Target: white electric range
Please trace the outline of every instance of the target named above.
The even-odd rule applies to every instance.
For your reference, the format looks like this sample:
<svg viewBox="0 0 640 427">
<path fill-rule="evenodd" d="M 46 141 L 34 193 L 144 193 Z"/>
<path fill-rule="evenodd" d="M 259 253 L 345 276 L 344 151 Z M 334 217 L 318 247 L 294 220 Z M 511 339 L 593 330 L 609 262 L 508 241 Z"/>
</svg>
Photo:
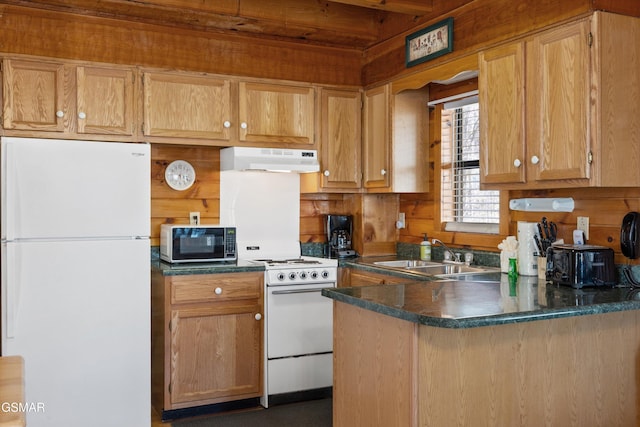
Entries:
<svg viewBox="0 0 640 427">
<path fill-rule="evenodd" d="M 300 177 L 296 174 L 244 171 L 222 171 L 220 189 L 220 222 L 237 227 L 237 239 L 238 259 L 265 265 L 264 356 L 264 392 L 260 403 L 267 408 L 271 397 L 272 402 L 283 402 L 316 390 L 326 390 L 333 386 L 332 363 L 333 305 L 332 300 L 321 295 L 321 289 L 336 286 L 337 278 L 337 260 L 306 256 L 301 256 L 299 228 L 300 219 L 299 190 Z"/>
<path fill-rule="evenodd" d="M 332 387 L 332 344 L 333 322 L 332 301 L 321 295 L 321 289 L 329 287 L 335 287 L 337 279 L 337 260 L 308 257 L 298 257 L 289 259 L 253 260 L 265 264 L 265 368 L 263 406 L 268 407 L 270 396 L 286 400 L 288 394 L 293 398 L 301 392 Z"/>
</svg>

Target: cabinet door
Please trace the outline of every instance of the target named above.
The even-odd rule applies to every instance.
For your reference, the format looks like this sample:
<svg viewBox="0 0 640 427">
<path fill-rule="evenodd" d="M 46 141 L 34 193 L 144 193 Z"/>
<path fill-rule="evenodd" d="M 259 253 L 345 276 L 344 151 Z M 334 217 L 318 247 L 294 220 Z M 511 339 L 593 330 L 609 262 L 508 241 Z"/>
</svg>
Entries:
<svg viewBox="0 0 640 427">
<path fill-rule="evenodd" d="M 173 309 L 171 313 L 171 376 L 169 388 L 171 403 L 177 407 L 193 406 L 199 402 L 213 403 L 261 396 L 262 389 L 262 337 L 263 323 L 255 317 L 262 309 L 260 305 L 253 303 L 249 300 L 242 302 L 201 305 L 197 308 Z"/>
<path fill-rule="evenodd" d="M 584 21 L 539 34 L 527 43 L 527 86 L 528 170 L 533 179 L 539 181 L 585 179 L 589 179 L 588 155 L 590 148 L 588 128 L 589 121 L 590 71 L 589 22 Z"/>
<path fill-rule="evenodd" d="M 315 101 L 314 88 L 309 86 L 280 85 L 242 82 L 239 85 L 239 119 L 240 123 L 239 138 L 241 142 L 262 142 L 276 144 L 286 143 L 310 145 L 315 144 L 315 133 L 314 126 L 315 120 L 314 105 Z"/>
<path fill-rule="evenodd" d="M 321 99 L 321 155 L 322 187 L 326 188 L 349 189 L 359 189 L 361 185 L 361 96 L 359 91 L 343 90 L 327 90 L 322 90 Z"/>
<path fill-rule="evenodd" d="M 429 161 L 430 149 L 430 128 L 434 124 L 430 124 L 428 104 L 429 98 L 429 87 L 425 87 L 417 89 L 407 89 L 391 95 L 391 113 L 390 172 L 391 176 L 390 181 L 391 191 L 396 192 L 424 193 L 429 191 L 430 173 Z"/>
<path fill-rule="evenodd" d="M 59 63 L 51 63 L 30 61 L 12 60 L 3 60 L 3 125 L 5 129 L 26 130 L 39 130 L 61 132 L 65 131 L 65 122 L 67 113 L 64 109 L 64 66 Z"/>
<path fill-rule="evenodd" d="M 389 86 L 385 85 L 380 87 L 369 90 L 364 93 L 364 99 L 363 172 L 363 184 L 365 188 L 384 188 L 390 186 L 390 164 L 389 109 Z"/>
<path fill-rule="evenodd" d="M 133 123 L 133 86 L 134 78 L 132 70 L 85 67 L 80 66 L 76 69 L 77 83 L 77 132 L 82 133 L 132 135 L 134 130 Z"/>
<path fill-rule="evenodd" d="M 227 80 L 204 76 L 152 73 L 144 73 L 144 134 L 150 136 L 176 137 L 229 140 L 232 123 L 231 107 L 230 82 Z"/>
<path fill-rule="evenodd" d="M 515 43 L 480 53 L 479 59 L 479 91 L 481 158 L 480 156 L 481 179 L 483 184 L 508 183 L 525 183 L 525 124 L 524 120 L 525 102 L 525 72 L 524 43 Z"/>
</svg>

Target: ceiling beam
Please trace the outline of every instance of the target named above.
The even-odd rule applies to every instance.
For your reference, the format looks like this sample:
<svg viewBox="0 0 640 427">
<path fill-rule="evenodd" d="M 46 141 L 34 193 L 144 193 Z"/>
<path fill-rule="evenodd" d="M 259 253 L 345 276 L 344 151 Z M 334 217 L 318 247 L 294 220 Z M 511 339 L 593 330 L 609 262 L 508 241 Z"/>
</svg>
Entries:
<svg viewBox="0 0 640 427">
<path fill-rule="evenodd" d="M 433 11 L 433 0 L 329 0 L 333 2 L 346 4 L 368 8 L 381 10 L 389 12 L 394 12 L 413 15 L 423 15 Z"/>
</svg>

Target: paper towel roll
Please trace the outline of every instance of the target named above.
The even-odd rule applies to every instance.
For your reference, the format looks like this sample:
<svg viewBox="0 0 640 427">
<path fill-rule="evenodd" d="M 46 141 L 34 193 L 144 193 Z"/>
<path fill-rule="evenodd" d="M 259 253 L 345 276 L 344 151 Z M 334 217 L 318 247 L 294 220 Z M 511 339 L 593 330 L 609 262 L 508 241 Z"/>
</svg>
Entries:
<svg viewBox="0 0 640 427">
<path fill-rule="evenodd" d="M 537 223 L 531 222 L 518 221 L 517 226 L 517 232 L 519 245 L 518 248 L 518 262 L 519 274 L 525 276 L 538 276 L 537 258 L 536 254 L 537 250 L 533 236 L 538 234 L 537 227 Z"/>
</svg>

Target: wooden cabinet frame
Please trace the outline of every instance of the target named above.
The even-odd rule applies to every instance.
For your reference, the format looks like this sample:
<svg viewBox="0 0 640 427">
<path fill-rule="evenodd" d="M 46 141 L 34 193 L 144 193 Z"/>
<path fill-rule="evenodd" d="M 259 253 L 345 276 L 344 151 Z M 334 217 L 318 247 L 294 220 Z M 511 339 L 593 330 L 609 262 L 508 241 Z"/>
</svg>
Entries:
<svg viewBox="0 0 640 427">
<path fill-rule="evenodd" d="M 263 319 L 264 307 L 263 272 L 255 272 L 172 276 L 163 276 L 161 272 L 155 270 L 152 275 L 152 404 L 159 412 L 244 399 L 261 397 L 263 389 L 263 360 L 264 356 L 263 333 L 264 326 Z"/>
<path fill-rule="evenodd" d="M 136 111 L 134 103 L 136 71 L 132 68 L 76 64 L 67 64 L 37 60 L 3 59 L 3 126 L 9 134 L 23 136 L 51 136 L 51 132 L 57 133 L 61 136 L 75 138 L 104 139 L 106 135 L 119 140 L 132 140 L 136 133 L 135 126 Z"/>
<path fill-rule="evenodd" d="M 484 188 L 507 189 L 533 189 L 575 187 L 634 187 L 640 185 L 640 157 L 629 155 L 640 142 L 639 132 L 629 131 L 628 127 L 640 113 L 640 103 L 624 94 L 640 89 L 640 70 L 627 65 L 640 59 L 639 18 L 596 12 L 590 17 L 479 53 L 479 79 L 481 118 L 481 182 Z"/>
</svg>

